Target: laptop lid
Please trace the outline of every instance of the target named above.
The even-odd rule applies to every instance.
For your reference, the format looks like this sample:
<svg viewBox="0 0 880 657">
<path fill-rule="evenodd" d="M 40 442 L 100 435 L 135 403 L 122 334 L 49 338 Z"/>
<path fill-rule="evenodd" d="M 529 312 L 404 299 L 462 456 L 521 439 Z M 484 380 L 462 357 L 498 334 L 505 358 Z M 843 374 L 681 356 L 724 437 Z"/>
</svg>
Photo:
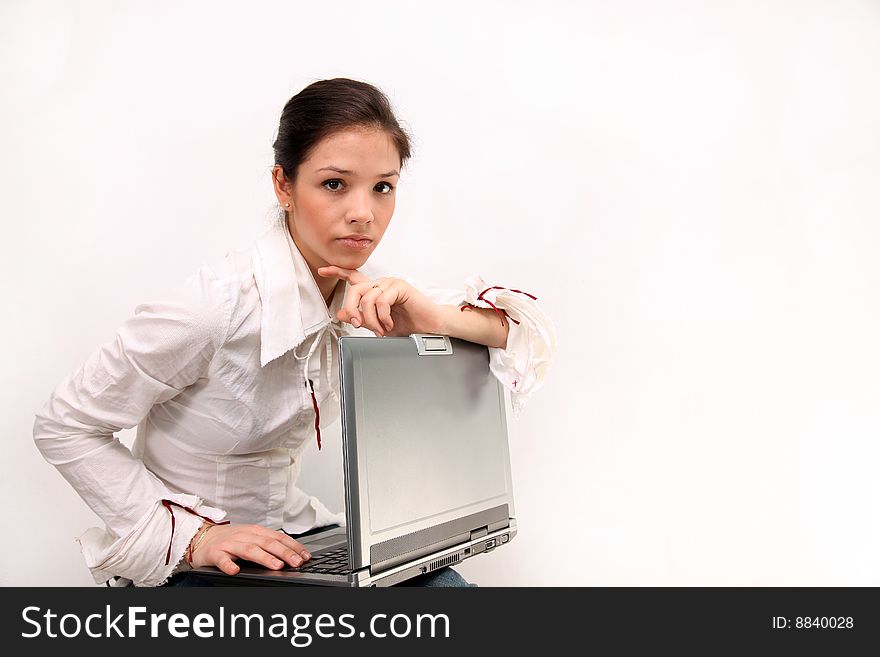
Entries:
<svg viewBox="0 0 880 657">
<path fill-rule="evenodd" d="M 514 515 L 507 429 L 504 388 L 490 370 L 488 347 L 448 336 L 416 334 L 406 337 L 376 337 L 346 336 L 339 339 L 342 431 L 348 541 L 353 569 L 368 567 L 373 574 L 508 527 Z"/>
</svg>

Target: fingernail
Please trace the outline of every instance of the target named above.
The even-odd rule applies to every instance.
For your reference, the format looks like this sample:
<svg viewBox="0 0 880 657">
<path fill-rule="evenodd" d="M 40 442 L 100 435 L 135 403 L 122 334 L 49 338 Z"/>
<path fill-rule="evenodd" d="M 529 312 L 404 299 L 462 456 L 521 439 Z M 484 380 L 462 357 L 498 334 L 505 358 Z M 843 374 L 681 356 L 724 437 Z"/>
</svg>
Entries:
<svg viewBox="0 0 880 657">
<path fill-rule="evenodd" d="M 277 568 L 279 568 L 283 566 L 284 564 L 283 562 L 279 560 L 275 560 L 274 565 Z"/>
<path fill-rule="evenodd" d="M 351 323 L 356 327 L 360 327 L 361 325 L 360 319 L 354 318 L 351 321 Z"/>
<path fill-rule="evenodd" d="M 307 560 L 311 558 L 311 554 L 307 552 L 303 552 L 305 553 L 302 553 L 302 557 Z"/>
</svg>

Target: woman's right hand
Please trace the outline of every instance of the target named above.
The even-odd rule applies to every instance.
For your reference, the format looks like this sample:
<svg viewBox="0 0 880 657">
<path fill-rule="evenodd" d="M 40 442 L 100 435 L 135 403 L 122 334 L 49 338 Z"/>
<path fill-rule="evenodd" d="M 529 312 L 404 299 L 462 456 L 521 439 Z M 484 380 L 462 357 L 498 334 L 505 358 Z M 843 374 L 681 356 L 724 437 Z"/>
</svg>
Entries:
<svg viewBox="0 0 880 657">
<path fill-rule="evenodd" d="M 312 557 L 305 547 L 282 531 L 276 531 L 258 525 L 244 524 L 232 524 L 228 525 L 213 525 L 191 550 L 191 563 L 194 567 L 207 566 L 215 566 L 228 575 L 236 575 L 241 569 L 235 562 L 236 559 L 243 559 L 260 564 L 270 569 L 279 570 L 287 564 L 296 568 Z M 194 536 L 193 541 L 197 541 L 204 526 Z"/>
</svg>

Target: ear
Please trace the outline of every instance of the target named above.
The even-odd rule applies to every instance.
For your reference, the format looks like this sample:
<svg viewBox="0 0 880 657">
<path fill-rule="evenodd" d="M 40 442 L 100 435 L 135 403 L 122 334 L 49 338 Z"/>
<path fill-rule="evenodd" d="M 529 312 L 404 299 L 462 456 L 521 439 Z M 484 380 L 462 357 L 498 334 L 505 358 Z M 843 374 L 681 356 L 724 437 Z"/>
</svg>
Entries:
<svg viewBox="0 0 880 657">
<path fill-rule="evenodd" d="M 275 193 L 281 207 L 286 210 L 290 210 L 290 206 L 292 206 L 292 201 L 289 190 L 290 184 L 281 166 L 276 164 L 272 169 L 272 180 Z M 289 206 L 285 204 L 290 204 Z"/>
</svg>

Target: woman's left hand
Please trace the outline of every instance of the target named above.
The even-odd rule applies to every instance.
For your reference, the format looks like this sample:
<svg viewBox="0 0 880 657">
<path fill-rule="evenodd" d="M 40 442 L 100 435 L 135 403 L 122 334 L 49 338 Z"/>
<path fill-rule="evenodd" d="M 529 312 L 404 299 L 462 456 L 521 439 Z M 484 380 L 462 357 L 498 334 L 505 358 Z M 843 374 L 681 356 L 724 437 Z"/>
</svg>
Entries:
<svg viewBox="0 0 880 657">
<path fill-rule="evenodd" d="M 343 306 L 337 313 L 337 319 L 350 323 L 356 327 L 365 327 L 380 336 L 407 336 L 413 333 L 442 333 L 442 314 L 441 307 L 407 282 L 398 278 L 385 277 L 373 281 L 357 270 L 350 270 L 334 266 L 318 267 L 318 274 L 323 277 L 343 279 L 349 283 L 349 289 Z"/>
</svg>

